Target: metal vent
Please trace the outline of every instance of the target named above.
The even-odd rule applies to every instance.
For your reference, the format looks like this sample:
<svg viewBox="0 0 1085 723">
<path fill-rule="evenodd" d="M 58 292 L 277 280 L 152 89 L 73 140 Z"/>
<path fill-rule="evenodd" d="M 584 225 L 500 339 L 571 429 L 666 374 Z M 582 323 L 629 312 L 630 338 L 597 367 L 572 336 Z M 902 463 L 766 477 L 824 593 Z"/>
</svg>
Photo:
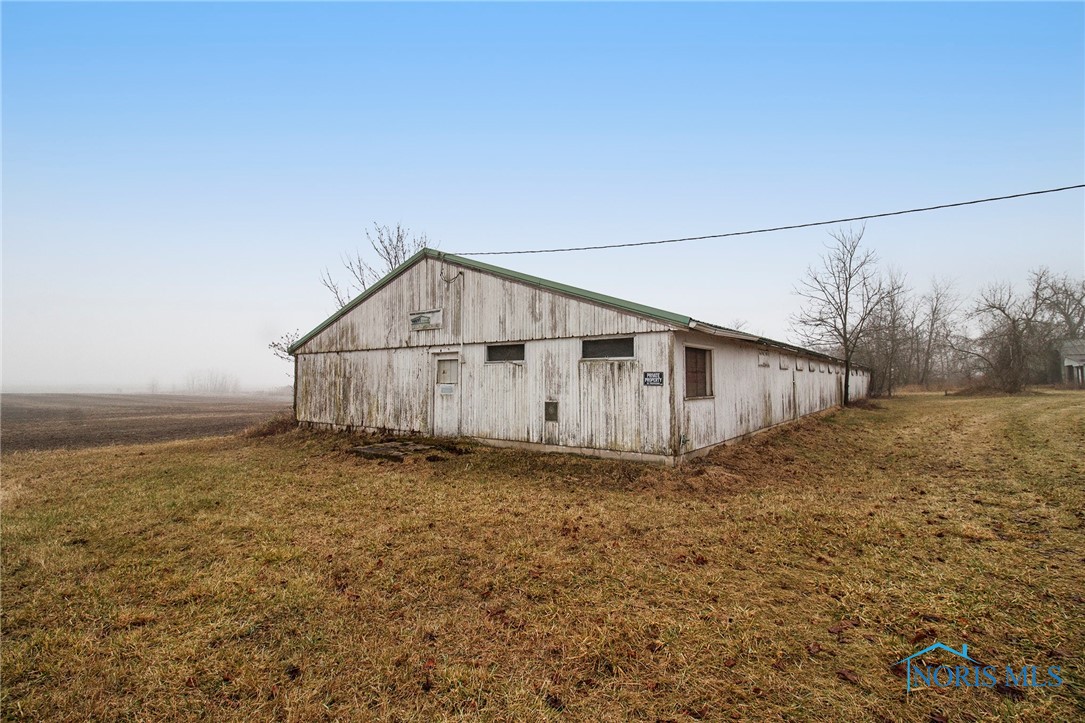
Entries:
<svg viewBox="0 0 1085 723">
<path fill-rule="evenodd" d="M 558 422 L 558 402 L 554 401 L 546 401 L 544 404 L 544 418 L 546 422 Z"/>
</svg>

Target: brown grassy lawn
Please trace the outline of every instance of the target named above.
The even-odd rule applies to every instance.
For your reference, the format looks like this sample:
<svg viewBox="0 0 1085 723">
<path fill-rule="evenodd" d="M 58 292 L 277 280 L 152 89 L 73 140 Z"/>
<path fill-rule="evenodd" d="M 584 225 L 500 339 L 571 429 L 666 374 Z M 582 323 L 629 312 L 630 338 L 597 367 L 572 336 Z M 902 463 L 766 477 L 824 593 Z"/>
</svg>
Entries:
<svg viewBox="0 0 1085 723">
<path fill-rule="evenodd" d="M 961 398 L 915 395 L 803 422 L 677 470 L 480 448 L 439 461 L 376 462 L 348 455 L 346 437 L 297 432 L 260 439 L 237 437 L 77 451 L 16 453 L 3 457 L 3 716 L 59 719 L 176 718 L 596 720 L 718 719 L 1063 720 L 1085 719 L 1085 394 L 1055 392 L 1014 398 Z M 937 639 L 992 665 L 1062 665 L 1063 687 L 1037 690 L 926 689 L 907 695 L 893 663 Z"/>
</svg>

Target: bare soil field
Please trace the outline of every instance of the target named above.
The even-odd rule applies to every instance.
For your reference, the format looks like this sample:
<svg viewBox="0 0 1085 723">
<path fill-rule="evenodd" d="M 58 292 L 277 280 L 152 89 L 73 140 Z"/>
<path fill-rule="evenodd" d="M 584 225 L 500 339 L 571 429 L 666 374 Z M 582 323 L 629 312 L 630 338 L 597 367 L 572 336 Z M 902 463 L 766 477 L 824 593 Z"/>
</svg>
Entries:
<svg viewBox="0 0 1085 723">
<path fill-rule="evenodd" d="M 5 452 L 142 443 L 231 434 L 263 420 L 272 414 L 290 410 L 292 402 L 288 397 L 250 396 L 213 397 L 205 396 L 106 394 L 3 394 L 0 398 L 0 450 Z"/>
<path fill-rule="evenodd" d="M 4 455 L 2 490 L 0 709 L 5 719 L 73 720 L 897 721 L 1085 721 L 1085 393 L 1054 392 L 1015 397 L 904 396 L 797 422 L 676 469 L 457 444 L 395 462 L 364 459 L 348 451 L 358 438 L 299 430 L 150 444 Z M 904 659 L 938 641 L 992 667 L 1000 685 L 922 685 L 907 693 Z M 1006 667 L 1035 666 L 1037 687 L 1004 684 Z M 947 671 L 961 660 L 937 649 L 919 660 Z"/>
</svg>

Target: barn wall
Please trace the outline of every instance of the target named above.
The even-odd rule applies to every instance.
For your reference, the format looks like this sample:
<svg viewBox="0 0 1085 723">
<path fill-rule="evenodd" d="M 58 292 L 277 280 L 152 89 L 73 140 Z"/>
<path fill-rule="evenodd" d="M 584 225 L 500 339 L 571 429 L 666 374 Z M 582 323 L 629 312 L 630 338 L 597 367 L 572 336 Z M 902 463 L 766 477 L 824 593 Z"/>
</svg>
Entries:
<svg viewBox="0 0 1085 723">
<path fill-rule="evenodd" d="M 687 453 L 837 405 L 842 399 L 843 370 L 842 365 L 795 353 L 722 339 L 703 334 L 676 333 L 675 366 L 677 416 L 680 453 Z M 709 349 L 712 353 L 711 369 L 713 397 L 705 399 L 685 399 L 685 345 Z M 852 376 L 852 397 L 865 397 L 868 376 Z"/>
<path fill-rule="evenodd" d="M 674 457 L 839 404 L 844 376 L 836 363 L 696 332 L 674 331 L 668 324 L 426 257 L 307 342 L 297 353 L 296 407 L 299 420 L 335 426 L 433 434 L 436 420 L 444 431 L 449 408 L 456 411 L 453 429 L 463 436 L 566 448 L 608 450 Z M 684 399 L 684 343 L 712 349 L 712 399 Z M 634 360 L 581 360 L 581 339 L 617 335 L 635 336 Z M 457 354 L 461 362 L 453 408 L 448 397 L 436 397 L 437 355 Z M 526 358 L 521 362 L 486 363 L 486 343 L 524 342 Z M 410 313 L 440 308 L 444 317 L 439 329 L 411 330 Z M 869 376 L 858 372 L 852 378 L 853 398 L 865 397 Z M 645 387 L 644 372 L 663 372 L 664 387 Z M 549 401 L 558 403 L 558 422 L 544 421 L 544 404 Z"/>
<path fill-rule="evenodd" d="M 669 358 L 669 336 L 666 332 L 635 335 L 635 358 L 626 360 L 581 360 L 581 338 L 526 342 L 524 363 L 485 363 L 485 345 L 468 346 L 463 349 L 461 433 L 466 436 L 572 447 L 582 447 L 670 455 L 670 399 L 666 388 L 643 386 L 643 371 L 666 371 Z M 544 404 L 548 401 L 558 402 L 558 422 L 544 422 Z"/>
<path fill-rule="evenodd" d="M 619 360 L 582 360 L 580 338 L 527 341 L 524 362 L 486 363 L 486 344 L 447 345 L 298 355 L 298 420 L 344 427 L 382 429 L 428 434 L 432 432 L 432 405 L 436 392 L 436 357 L 456 352 L 461 360 L 458 386 L 459 432 L 462 436 L 571 447 L 671 455 L 670 335 L 666 331 L 635 335 L 635 358 Z M 664 387 L 645 387 L 642 380 L 644 371 L 664 371 Z M 558 422 L 544 422 L 544 402 L 558 402 Z"/>
<path fill-rule="evenodd" d="M 431 258 L 424 258 L 301 347 L 299 353 L 334 352 L 370 349 L 431 346 L 576 337 L 667 330 L 668 325 L 627 313 Z M 408 322 L 410 313 L 441 308 L 444 316 L 441 329 L 411 330 Z"/>
<path fill-rule="evenodd" d="M 422 432 L 430 429 L 430 398 L 433 386 L 430 375 L 431 355 L 423 348 L 406 348 L 397 350 L 378 350 L 297 355 L 296 412 L 298 420 L 328 424 L 340 427 L 368 427 L 409 432 Z"/>
<path fill-rule="evenodd" d="M 850 398 L 854 400 L 868 397 L 869 391 L 870 376 L 869 371 L 853 369 L 849 391 Z"/>
</svg>

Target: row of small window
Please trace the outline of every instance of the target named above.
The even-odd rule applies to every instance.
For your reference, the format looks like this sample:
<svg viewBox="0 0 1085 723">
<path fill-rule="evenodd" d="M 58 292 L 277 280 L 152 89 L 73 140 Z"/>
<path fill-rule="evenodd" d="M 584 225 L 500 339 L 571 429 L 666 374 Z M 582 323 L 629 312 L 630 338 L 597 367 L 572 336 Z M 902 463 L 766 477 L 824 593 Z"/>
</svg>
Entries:
<svg viewBox="0 0 1085 723">
<path fill-rule="evenodd" d="M 796 371 L 803 371 L 804 368 L 811 372 L 816 371 L 834 373 L 838 374 L 842 372 L 840 367 L 824 362 L 816 362 L 813 360 L 805 360 L 796 357 L 795 364 Z M 770 366 L 769 358 L 769 352 L 759 352 L 758 357 L 758 365 L 762 367 L 766 367 Z M 779 360 L 779 369 L 784 370 L 789 369 L 789 356 L 781 354 Z M 852 374 L 856 376 L 863 376 L 863 370 L 853 369 Z"/>
<path fill-rule="evenodd" d="M 712 396 L 711 379 L 711 350 L 686 346 L 685 351 L 685 396 L 691 398 Z M 634 356 L 633 337 L 582 340 L 582 359 L 606 359 L 629 358 Z M 523 361 L 525 357 L 525 344 L 520 344 L 487 345 L 487 362 L 512 362 Z"/>
<path fill-rule="evenodd" d="M 632 358 L 634 354 L 634 337 L 582 340 L 582 359 L 603 359 Z M 508 362 L 525 361 L 525 344 L 513 344 L 487 345 L 487 362 Z"/>
</svg>

